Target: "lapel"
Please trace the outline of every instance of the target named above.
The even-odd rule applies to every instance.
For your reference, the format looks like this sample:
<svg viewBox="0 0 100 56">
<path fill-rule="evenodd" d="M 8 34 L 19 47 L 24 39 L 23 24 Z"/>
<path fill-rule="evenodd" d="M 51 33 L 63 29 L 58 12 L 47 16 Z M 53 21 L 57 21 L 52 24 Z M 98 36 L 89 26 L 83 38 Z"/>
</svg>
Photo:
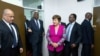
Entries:
<svg viewBox="0 0 100 56">
<path fill-rule="evenodd" d="M 66 30 L 67 28 L 69 24 L 69 22 L 66 26 Z"/>
<path fill-rule="evenodd" d="M 93 30 L 93 28 L 90 22 L 86 20 L 87 23 L 85 24 L 88 25 L 89 29 Z"/>
<path fill-rule="evenodd" d="M 90 22 L 86 20 L 89 26 L 92 27 L 91 23 Z"/>
<path fill-rule="evenodd" d="M 9 31 L 11 35 L 12 33 L 10 29 L 4 21 L 2 20 L 3 25 L 6 30 L 7 28 L 8 33 Z"/>
<path fill-rule="evenodd" d="M 71 36 L 74 31 L 76 27 L 76 21 L 72 29 Z"/>
<path fill-rule="evenodd" d="M 18 35 L 18 29 L 16 25 L 17 24 L 12 23 L 12 24 L 14 27 Z"/>
</svg>

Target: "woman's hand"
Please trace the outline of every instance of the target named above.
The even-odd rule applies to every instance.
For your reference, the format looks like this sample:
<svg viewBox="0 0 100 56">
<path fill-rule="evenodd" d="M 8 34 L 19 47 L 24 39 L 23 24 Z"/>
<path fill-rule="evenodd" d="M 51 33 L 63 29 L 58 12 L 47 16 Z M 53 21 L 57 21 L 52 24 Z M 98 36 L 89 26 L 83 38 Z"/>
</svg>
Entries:
<svg viewBox="0 0 100 56">
<path fill-rule="evenodd" d="M 55 48 L 59 47 L 58 46 L 58 44 L 56 43 L 52 43 L 52 46 Z"/>
</svg>

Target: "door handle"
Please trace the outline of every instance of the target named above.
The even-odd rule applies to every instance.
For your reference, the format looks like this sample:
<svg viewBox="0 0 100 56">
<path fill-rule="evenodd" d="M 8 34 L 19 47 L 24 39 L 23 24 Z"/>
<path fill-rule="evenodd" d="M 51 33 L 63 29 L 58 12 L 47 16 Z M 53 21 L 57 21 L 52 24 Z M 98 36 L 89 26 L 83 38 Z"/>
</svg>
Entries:
<svg viewBox="0 0 100 56">
<path fill-rule="evenodd" d="M 98 26 L 94 25 L 92 26 L 94 30 L 95 31 L 96 31 L 96 27 Z"/>
</svg>

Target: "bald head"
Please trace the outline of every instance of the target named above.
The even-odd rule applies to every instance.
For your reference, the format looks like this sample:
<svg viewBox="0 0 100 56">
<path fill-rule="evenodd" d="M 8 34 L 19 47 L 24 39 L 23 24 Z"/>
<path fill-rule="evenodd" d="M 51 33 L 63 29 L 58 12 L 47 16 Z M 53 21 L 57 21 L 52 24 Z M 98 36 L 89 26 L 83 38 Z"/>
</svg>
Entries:
<svg viewBox="0 0 100 56">
<path fill-rule="evenodd" d="M 6 22 L 11 23 L 13 22 L 14 18 L 14 12 L 10 9 L 4 9 L 3 14 L 3 18 Z"/>
</svg>

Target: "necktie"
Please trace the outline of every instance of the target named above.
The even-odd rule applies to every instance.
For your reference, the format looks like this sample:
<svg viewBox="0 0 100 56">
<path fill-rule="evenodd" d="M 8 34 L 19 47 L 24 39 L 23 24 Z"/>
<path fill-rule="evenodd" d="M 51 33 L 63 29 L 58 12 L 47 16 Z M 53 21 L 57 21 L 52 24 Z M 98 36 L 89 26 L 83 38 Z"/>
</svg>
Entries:
<svg viewBox="0 0 100 56">
<path fill-rule="evenodd" d="M 16 38 L 14 29 L 13 28 L 10 23 L 11 30 L 13 37 L 13 48 L 17 46 Z"/>
<path fill-rule="evenodd" d="M 66 40 L 69 41 L 70 41 L 70 35 L 69 37 L 70 33 L 71 25 L 70 23 L 66 31 L 67 32 L 66 35 L 67 36 Z"/>
<path fill-rule="evenodd" d="M 36 19 L 36 25 L 39 30 L 39 28 L 38 19 L 37 21 Z"/>
</svg>

